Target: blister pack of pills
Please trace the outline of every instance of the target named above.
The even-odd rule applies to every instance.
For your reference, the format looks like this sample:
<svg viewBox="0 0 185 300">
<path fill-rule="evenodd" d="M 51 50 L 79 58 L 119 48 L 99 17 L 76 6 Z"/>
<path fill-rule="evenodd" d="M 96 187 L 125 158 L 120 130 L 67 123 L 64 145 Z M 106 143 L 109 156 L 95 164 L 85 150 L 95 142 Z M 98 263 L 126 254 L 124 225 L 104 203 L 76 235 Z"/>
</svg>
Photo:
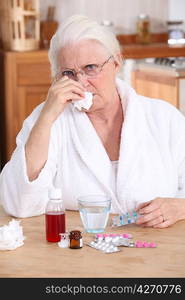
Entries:
<svg viewBox="0 0 185 300">
<path fill-rule="evenodd" d="M 131 239 L 132 237 L 133 236 L 129 233 L 118 234 L 114 234 L 110 233 L 111 234 L 106 233 L 108 234 L 96 234 L 95 237 L 96 240 L 100 240 L 111 241 L 113 238 L 113 240 L 115 239 L 122 238 Z"/>
<path fill-rule="evenodd" d="M 135 241 L 131 239 L 133 235 L 127 234 L 96 234 L 94 240 L 87 244 L 89 246 L 105 253 L 113 253 L 121 251 L 121 249 L 117 247 L 127 247 L 134 248 L 132 247 L 139 248 L 156 248 L 157 244 L 153 242 L 140 241 L 140 240 Z"/>
<path fill-rule="evenodd" d="M 130 240 L 132 237 L 132 235 L 130 234 L 97 234 L 95 237 L 95 241 L 98 243 L 102 242 L 103 243 L 111 244 L 115 246 L 129 246 Z"/>
<path fill-rule="evenodd" d="M 93 241 L 91 241 L 91 242 L 87 244 L 89 246 L 96 249 L 101 251 L 105 253 L 113 253 L 121 251 L 122 250 L 118 249 L 118 247 L 111 243 L 109 243 L 102 241 L 97 242 Z"/>
<path fill-rule="evenodd" d="M 120 214 L 116 216 L 112 217 L 111 224 L 112 227 L 117 227 L 129 224 L 135 223 L 140 215 L 135 211 L 130 211 L 132 212 L 128 212 L 125 214 Z"/>
<path fill-rule="evenodd" d="M 156 248 L 157 246 L 157 244 L 153 242 L 150 242 L 142 241 L 139 240 L 134 243 L 134 247 L 139 248 Z"/>
</svg>

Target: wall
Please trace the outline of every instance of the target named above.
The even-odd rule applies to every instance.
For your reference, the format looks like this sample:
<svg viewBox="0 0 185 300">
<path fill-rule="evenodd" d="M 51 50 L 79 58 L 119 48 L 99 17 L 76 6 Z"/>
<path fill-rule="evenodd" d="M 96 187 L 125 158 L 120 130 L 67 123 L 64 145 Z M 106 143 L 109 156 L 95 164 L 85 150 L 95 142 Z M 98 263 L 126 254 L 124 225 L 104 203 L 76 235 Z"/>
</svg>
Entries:
<svg viewBox="0 0 185 300">
<path fill-rule="evenodd" d="M 133 33 L 135 32 L 137 16 L 141 13 L 147 13 L 151 18 L 151 28 L 153 32 L 163 32 L 166 28 L 166 21 L 168 18 L 168 0 L 92 0 L 40 0 L 41 10 L 41 17 L 43 20 L 46 16 L 46 12 L 48 5 L 55 5 L 57 9 L 56 10 L 56 18 L 59 22 L 70 15 L 79 13 L 84 14 L 100 22 L 103 20 L 107 19 L 112 21 L 116 27 L 119 27 L 119 31 L 123 33 Z"/>
<path fill-rule="evenodd" d="M 183 26 L 185 31 L 185 0 L 169 0 L 168 11 L 169 20 L 183 20 L 184 22 Z"/>
</svg>

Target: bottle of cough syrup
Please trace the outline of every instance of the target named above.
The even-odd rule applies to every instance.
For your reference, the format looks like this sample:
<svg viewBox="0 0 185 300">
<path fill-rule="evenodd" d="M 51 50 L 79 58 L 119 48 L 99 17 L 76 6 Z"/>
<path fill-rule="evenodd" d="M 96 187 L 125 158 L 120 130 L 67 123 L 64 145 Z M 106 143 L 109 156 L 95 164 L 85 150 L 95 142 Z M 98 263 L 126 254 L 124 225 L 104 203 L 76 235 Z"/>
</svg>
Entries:
<svg viewBox="0 0 185 300">
<path fill-rule="evenodd" d="M 61 189 L 55 188 L 54 188 L 50 190 L 48 203 L 46 207 L 45 217 L 46 235 L 46 240 L 49 242 L 59 242 L 61 238 L 60 232 L 61 233 L 65 233 L 66 229 L 65 218 L 65 209 L 63 205 Z"/>
</svg>

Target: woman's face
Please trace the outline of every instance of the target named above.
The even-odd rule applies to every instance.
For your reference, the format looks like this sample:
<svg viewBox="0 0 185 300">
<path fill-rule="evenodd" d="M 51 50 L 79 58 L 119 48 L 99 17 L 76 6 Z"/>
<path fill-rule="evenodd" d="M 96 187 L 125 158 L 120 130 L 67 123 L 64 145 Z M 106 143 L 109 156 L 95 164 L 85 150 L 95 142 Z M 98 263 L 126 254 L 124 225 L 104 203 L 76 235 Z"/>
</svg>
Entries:
<svg viewBox="0 0 185 300">
<path fill-rule="evenodd" d="M 93 94 L 93 104 L 89 110 L 91 112 L 102 109 L 108 104 L 112 102 L 116 94 L 116 90 L 115 79 L 120 67 L 121 59 L 115 61 L 114 58 L 110 58 L 108 62 L 103 66 L 102 71 L 98 73 L 95 77 L 88 77 L 84 74 L 78 73 L 77 78 L 78 82 L 82 84 L 85 89 Z M 84 40 L 75 45 L 63 47 L 59 55 L 59 59 L 60 67 L 66 69 L 73 69 L 78 72 L 83 67 L 87 65 L 102 65 L 110 56 L 107 50 L 98 42 L 94 40 Z"/>
</svg>

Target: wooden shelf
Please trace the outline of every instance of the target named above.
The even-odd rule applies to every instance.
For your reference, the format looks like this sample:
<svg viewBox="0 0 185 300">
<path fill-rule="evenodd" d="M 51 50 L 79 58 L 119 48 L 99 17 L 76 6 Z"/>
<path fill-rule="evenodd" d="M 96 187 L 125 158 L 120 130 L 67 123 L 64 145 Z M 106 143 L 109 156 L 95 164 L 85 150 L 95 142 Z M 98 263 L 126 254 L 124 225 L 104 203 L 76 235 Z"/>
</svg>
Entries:
<svg viewBox="0 0 185 300">
<path fill-rule="evenodd" d="M 154 44 L 144 45 L 133 44 L 122 46 L 121 45 L 123 57 L 126 59 L 131 59 L 129 58 L 135 59 L 139 59 L 153 57 L 172 57 L 185 56 L 185 46 L 171 47 L 168 44 L 164 43 L 152 43 Z"/>
<path fill-rule="evenodd" d="M 167 43 L 168 37 L 167 33 L 161 33 L 157 34 L 152 34 L 151 37 L 151 43 L 147 45 L 139 44 L 137 44 L 136 40 L 136 36 L 135 34 L 131 35 L 117 35 L 118 40 L 121 45 L 123 57 L 127 59 L 131 58 L 135 59 L 139 59 L 151 57 L 168 57 L 173 56 L 171 57 L 185 56 L 185 45 L 183 46 L 169 46 Z"/>
</svg>

